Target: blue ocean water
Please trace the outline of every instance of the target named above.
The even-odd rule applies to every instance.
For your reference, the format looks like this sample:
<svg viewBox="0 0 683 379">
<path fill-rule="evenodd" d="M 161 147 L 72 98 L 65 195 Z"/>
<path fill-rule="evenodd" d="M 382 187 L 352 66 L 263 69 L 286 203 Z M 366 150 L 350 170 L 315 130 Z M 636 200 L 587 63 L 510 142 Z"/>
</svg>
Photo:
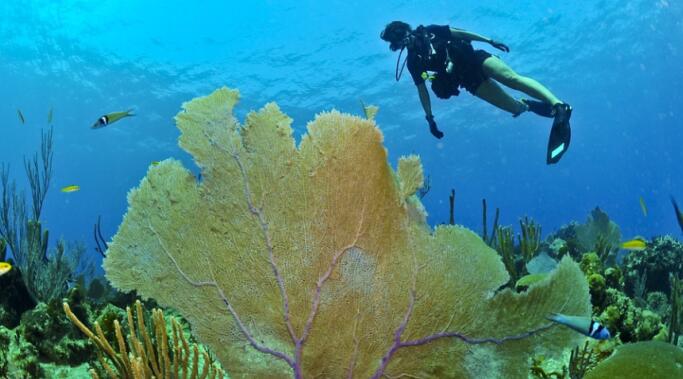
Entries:
<svg viewBox="0 0 683 379">
<path fill-rule="evenodd" d="M 536 219 L 547 233 L 572 220 L 583 221 L 591 209 L 599 205 L 621 226 L 624 236 L 680 233 L 668 199 L 671 194 L 683 201 L 683 91 L 683 1 L 657 0 L 555 2 L 551 1 L 248 1 L 115 1 L 0 1 L 0 161 L 11 164 L 12 177 L 25 184 L 22 158 L 36 152 L 51 107 L 55 134 L 54 176 L 42 218 L 53 235 L 92 244 L 92 225 L 101 214 L 105 237 L 114 234 L 126 210 L 126 192 L 139 183 L 151 162 L 173 157 L 194 168 L 191 158 L 179 148 L 173 118 L 183 102 L 224 85 L 241 90 L 242 100 L 236 111 L 239 118 L 273 100 L 293 119 L 298 137 L 318 112 L 334 109 L 360 114 L 359 100 L 381 107 L 376 120 L 383 132 L 393 166 L 400 155 L 419 154 L 432 186 L 424 200 L 431 225 L 448 221 L 448 195 L 453 187 L 456 198 L 455 221 L 479 231 L 481 227 L 481 198 L 501 210 L 501 223 L 515 225 L 524 214 Z M 479 42 L 474 45 L 499 55 L 517 72 L 537 79 L 574 107 L 572 147 L 557 166 L 545 165 L 545 152 L 551 121 L 528 113 L 515 119 L 466 93 L 444 102 L 432 96 L 434 114 L 446 137 L 438 141 L 430 135 L 412 82 L 407 72 L 399 83 L 394 82 L 396 56 L 379 37 L 380 30 L 391 20 L 403 20 L 411 24 L 445 24 L 470 30 L 506 43 L 512 52 L 501 53 Z M 104 113 L 134 108 L 138 116 L 97 131 L 88 128 Z M 74 183 L 82 189 L 65 195 L 58 189 Z M 650 211 L 645 218 L 639 203 L 641 195 Z M 26 124 L 19 123 L 17 108 L 25 115 Z"/>
</svg>

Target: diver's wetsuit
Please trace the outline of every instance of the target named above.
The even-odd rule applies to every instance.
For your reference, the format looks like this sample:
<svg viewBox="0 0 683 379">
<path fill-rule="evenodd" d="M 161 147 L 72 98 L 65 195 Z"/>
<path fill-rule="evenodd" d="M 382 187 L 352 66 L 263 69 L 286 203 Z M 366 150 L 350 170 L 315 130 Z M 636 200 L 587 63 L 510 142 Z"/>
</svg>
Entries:
<svg viewBox="0 0 683 379">
<path fill-rule="evenodd" d="M 458 95 L 458 87 L 464 88 L 474 95 L 480 84 L 489 78 L 483 71 L 482 64 L 491 54 L 483 50 L 474 50 L 470 41 L 452 38 L 450 27 L 446 25 L 419 26 L 415 31 L 417 35 L 414 48 L 408 50 L 407 67 L 416 85 L 426 82 L 423 73 L 427 71 L 437 72 L 432 83 L 432 89 L 438 97 L 447 98 L 453 95 Z M 448 59 L 454 64 L 450 74 L 446 70 Z"/>
</svg>

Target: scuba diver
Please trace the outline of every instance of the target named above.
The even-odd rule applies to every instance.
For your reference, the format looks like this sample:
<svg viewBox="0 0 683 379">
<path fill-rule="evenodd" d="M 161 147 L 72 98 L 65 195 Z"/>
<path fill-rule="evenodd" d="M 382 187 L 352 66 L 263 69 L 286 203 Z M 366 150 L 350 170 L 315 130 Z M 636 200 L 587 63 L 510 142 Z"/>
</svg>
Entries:
<svg viewBox="0 0 683 379">
<path fill-rule="evenodd" d="M 431 134 L 440 139 L 444 135 L 438 128 L 431 110 L 430 98 L 425 83 L 430 80 L 432 90 L 438 98 L 446 99 L 460 94 L 459 88 L 464 88 L 469 92 L 516 117 L 527 111 L 546 117 L 554 119 L 548 144 L 547 157 L 547 164 L 553 164 L 558 162 L 569 146 L 571 135 L 569 120 L 573 109 L 568 104 L 561 101 L 543 85 L 531 78 L 519 75 L 498 57 L 483 50 L 474 50 L 470 41 L 485 42 L 502 51 L 509 52 L 509 47 L 502 43 L 475 33 L 443 25 L 418 26 L 414 31 L 406 22 L 394 21 L 386 25 L 380 35 L 381 39 L 389 43 L 392 51 L 400 51 L 396 66 L 395 79 L 399 80 L 406 64 L 416 86 Z M 534 99 L 525 99 L 517 100 L 505 92 L 498 83 L 522 92 Z M 404 49 L 407 49 L 407 55 L 399 71 L 400 60 Z"/>
</svg>

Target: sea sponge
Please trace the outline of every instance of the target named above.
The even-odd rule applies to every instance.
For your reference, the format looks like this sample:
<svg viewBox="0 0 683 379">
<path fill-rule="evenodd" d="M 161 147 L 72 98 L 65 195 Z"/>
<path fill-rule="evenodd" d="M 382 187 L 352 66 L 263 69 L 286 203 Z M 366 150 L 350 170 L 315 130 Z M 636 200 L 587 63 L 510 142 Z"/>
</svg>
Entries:
<svg viewBox="0 0 683 379">
<path fill-rule="evenodd" d="M 623 261 L 625 282 L 626 282 L 626 292 L 630 294 L 637 292 L 639 281 L 645 280 L 645 288 L 646 292 L 660 291 L 670 296 L 670 288 L 669 275 L 671 274 L 677 277 L 683 277 L 683 243 L 672 237 L 667 235 L 653 238 L 644 251 L 639 251 L 631 252 L 624 257 Z"/>
<path fill-rule="evenodd" d="M 156 299 L 162 305 L 176 308 L 192 325 L 194 335 L 212 349 L 232 377 L 374 377 L 388 376 L 453 377 L 520 377 L 528 371 L 527 357 L 538 346 L 551 353 L 575 345 L 577 334 L 565 328 L 554 328 L 544 319 L 551 311 L 584 316 L 590 313 L 588 286 L 577 264 L 565 257 L 547 278 L 521 295 L 509 290 L 496 291 L 510 279 L 497 253 L 470 230 L 456 226 L 439 226 L 433 231 L 415 215 L 424 214 L 415 193 L 422 175 L 418 157 L 402 158 L 397 175 L 388 164 L 381 133 L 373 121 L 334 112 L 320 114 L 309 126 L 298 147 L 292 137 L 291 121 L 274 103 L 248 115 L 243 126 L 231 114 L 239 94 L 225 88 L 187 103 L 175 119 L 181 131 L 180 145 L 195 157 L 204 179 L 200 182 L 175 159 L 151 167 L 139 187 L 129 193 L 129 210 L 110 246 L 104 265 L 107 277 L 116 288 Z"/>
<path fill-rule="evenodd" d="M 592 274 L 588 276 L 588 281 L 590 293 L 593 306 L 597 309 L 603 309 L 606 297 L 606 283 L 605 279 L 602 275 L 598 274 Z"/>
<path fill-rule="evenodd" d="M 624 286 L 623 274 L 619 267 L 610 267 L 604 270 L 604 276 L 608 287 L 617 289 L 622 290 Z"/>
<path fill-rule="evenodd" d="M 583 272 L 588 276 L 594 274 L 601 274 L 603 269 L 602 262 L 596 252 L 589 252 L 583 254 L 580 262 L 580 266 Z"/>
<path fill-rule="evenodd" d="M 666 326 L 662 322 L 661 317 L 657 314 L 649 310 L 643 310 L 638 320 L 636 331 L 636 338 L 640 341 L 644 341 L 652 339 L 659 333 L 663 330 L 666 330 Z"/>
</svg>

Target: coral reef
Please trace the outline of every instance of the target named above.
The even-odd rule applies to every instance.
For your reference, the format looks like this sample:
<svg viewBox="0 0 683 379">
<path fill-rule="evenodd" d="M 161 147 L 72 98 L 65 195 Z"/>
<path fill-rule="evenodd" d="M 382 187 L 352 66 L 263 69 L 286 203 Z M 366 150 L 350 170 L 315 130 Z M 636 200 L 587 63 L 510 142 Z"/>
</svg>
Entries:
<svg viewBox="0 0 683 379">
<path fill-rule="evenodd" d="M 618 247 L 621 241 L 621 235 L 620 230 L 617 224 L 610 220 L 607 214 L 598 208 L 595 208 L 588 217 L 586 223 L 576 226 L 576 238 L 582 251 L 595 251 L 605 260 L 612 249 Z"/>
<path fill-rule="evenodd" d="M 0 276 L 0 288 L 2 288 L 2 296 L 0 296 L 0 325 L 12 329 L 19 325 L 22 313 L 33 308 L 35 304 L 32 300 L 24 283 L 20 271 L 13 269 L 4 275 Z"/>
<path fill-rule="evenodd" d="M 597 317 L 612 333 L 623 342 L 629 342 L 644 341 L 652 339 L 666 328 L 662 321 L 662 317 L 658 314 L 646 309 L 637 306 L 633 300 L 617 289 L 609 288 L 605 292 L 605 300 L 603 304 L 604 308 L 600 308 L 596 313 Z"/>
<path fill-rule="evenodd" d="M 623 262 L 626 292 L 632 296 L 637 295 L 639 282 L 644 276 L 646 280 L 642 283 L 648 291 L 655 291 L 662 292 L 668 295 L 670 291 L 669 275 L 672 274 L 678 277 L 683 277 L 683 244 L 670 236 L 655 237 L 651 242 L 647 244 L 647 248 L 643 251 L 632 252 L 624 257 Z"/>
<path fill-rule="evenodd" d="M 540 272 L 531 272 L 528 265 L 536 256 L 541 244 L 541 226 L 526 216 L 520 220 L 520 233 L 518 236 L 518 245 L 515 245 L 514 233 L 511 227 L 507 226 L 497 226 L 497 218 L 494 222 L 495 232 L 495 237 L 490 241 L 500 255 L 507 270 L 510 276 L 510 283 L 516 286 L 520 281 L 525 282 L 529 280 L 529 274 L 537 274 Z M 484 234 L 483 238 L 485 239 L 486 228 L 484 228 Z M 485 213 L 484 211 L 484 223 L 485 221 Z M 545 271 L 549 272 L 552 268 Z"/>
<path fill-rule="evenodd" d="M 524 218 L 520 220 L 520 226 L 521 234 L 519 237 L 519 245 L 521 256 L 525 264 L 535 257 L 540 245 L 542 229 L 540 225 L 528 217 L 525 216 Z"/>
<path fill-rule="evenodd" d="M 620 243 L 621 237 L 619 226 L 608 218 L 610 217 L 599 208 L 596 207 L 587 218 L 586 222 L 582 224 L 576 222 L 572 222 L 562 227 L 554 233 L 547 237 L 547 242 L 543 245 L 553 257 L 559 258 L 566 254 L 568 254 L 576 260 L 580 260 L 583 254 L 591 251 L 596 253 L 602 262 L 613 264 L 615 263 L 615 258 L 614 254 Z"/>
<path fill-rule="evenodd" d="M 495 214 L 492 226 L 492 232 L 490 236 L 488 236 L 488 231 L 487 206 L 487 202 L 485 198 L 482 201 L 482 217 L 483 225 L 482 234 L 482 238 L 485 243 L 490 246 L 494 246 L 495 241 L 498 228 L 498 224 L 500 215 L 500 209 L 496 208 Z"/>
<path fill-rule="evenodd" d="M 42 134 L 40 152 L 24 161 L 30 194 L 26 197 L 10 179 L 8 166 L 0 166 L 0 261 L 7 261 L 15 267 L 0 277 L 0 378 L 79 378 L 224 377 L 218 359 L 237 377 L 472 377 L 523 377 L 530 371 L 537 378 L 576 378 L 680 376 L 683 321 L 683 243 L 670 236 L 653 237 L 645 250 L 615 256 L 620 237 L 619 227 L 597 207 L 583 224 L 570 223 L 541 241 L 541 227 L 528 217 L 521 218 L 517 237 L 511 227 L 498 225 L 500 210 L 496 209 L 490 236 L 484 199 L 482 239 L 454 222 L 455 193 L 451 190 L 449 224 L 430 229 L 420 198 L 426 193 L 421 163 L 417 155 L 400 158 L 395 173 L 386 162 L 387 154 L 373 120 L 376 106 L 362 119 L 332 112 L 316 117 L 298 147 L 291 136 L 290 119 L 273 104 L 249 114 L 243 126 L 231 115 L 238 93 L 225 89 L 186 104 L 177 118 L 183 148 L 194 156 L 205 178 L 202 182 L 172 159 L 151 167 L 140 186 L 129 194 L 130 209 L 109 251 L 98 220 L 92 231 L 109 279 L 128 294 L 120 293 L 105 280 L 78 273 L 85 245 L 58 241 L 50 248 L 50 235 L 39 220 L 52 174 L 52 130 Z M 615 339 L 596 342 L 544 321 L 550 311 L 586 315 L 592 316 L 608 327 Z M 127 308 L 137 296 L 136 290 L 150 301 Z M 165 312 L 155 308 L 155 300 L 167 308 Z M 217 354 L 197 344 L 201 340 Z"/>
<path fill-rule="evenodd" d="M 624 282 L 622 270 L 618 267 L 609 267 L 604 270 L 604 275 L 607 286 L 613 288 L 620 290 L 623 290 L 624 286 Z"/>
<path fill-rule="evenodd" d="M 84 246 L 80 244 L 67 245 L 63 241 L 59 241 L 54 249 L 48 249 L 49 233 L 43 227 L 40 220 L 42 210 L 52 176 L 53 148 L 53 130 L 51 128 L 41 134 L 41 145 L 40 154 L 36 153 L 31 159 L 25 159 L 25 171 L 29 183 L 31 203 L 27 204 L 24 193 L 17 190 L 16 183 L 9 180 L 9 167 L 4 165 L 0 166 L 1 197 L 0 206 L 0 236 L 10 249 L 16 270 L 20 272 L 25 286 L 34 304 L 42 301 L 46 303 L 64 296 L 68 288 L 68 282 L 74 278 L 80 258 L 84 251 Z"/>
<path fill-rule="evenodd" d="M 565 354 L 564 359 L 547 359 L 542 355 L 533 356 L 529 374 L 535 378 L 544 379 L 582 379 L 586 374 L 614 352 L 615 345 L 609 341 L 598 341 L 587 339 L 582 345 L 578 345 Z"/>
<path fill-rule="evenodd" d="M 635 251 L 625 256 L 622 263 L 618 264 L 614 253 L 620 228 L 603 212 L 597 207 L 591 214 L 585 224 L 570 223 L 546 239 L 553 242 L 542 246 L 554 255 L 560 255 L 563 249 L 568 255 L 580 257 L 580 267 L 586 276 L 589 286 L 594 316 L 606 325 L 619 342 L 625 343 L 650 340 L 654 338 L 665 340 L 668 336 L 666 323 L 670 325 L 670 315 L 668 295 L 669 291 L 662 291 L 668 284 L 668 271 L 677 272 L 682 264 L 676 260 L 679 256 L 683 257 L 683 251 L 679 242 L 668 236 L 655 238 L 644 251 Z"/>
<path fill-rule="evenodd" d="M 378 377 L 389 376 L 480 377 L 484 371 L 495 377 L 520 377 L 528 372 L 527 355 L 539 344 L 552 353 L 574 345 L 577 335 L 563 328 L 553 328 L 544 320 L 549 311 L 585 315 L 590 312 L 587 284 L 577 264 L 565 257 L 547 278 L 520 295 L 511 290 L 495 291 L 510 279 L 498 255 L 470 230 L 455 226 L 439 226 L 432 232 L 426 224 L 416 195 L 419 164 L 396 176 L 389 167 L 380 132 L 371 121 L 332 112 L 318 116 L 297 148 L 291 135 L 290 120 L 273 103 L 247 116 L 246 125 L 239 125 L 232 114 L 238 92 L 222 88 L 211 95 L 191 101 L 177 117 L 181 146 L 193 155 L 205 178 L 200 182 L 177 161 L 169 160 L 151 168 L 138 188 L 130 191 L 128 212 L 110 246 L 104 265 L 107 277 L 118 288 L 156 299 L 161 305 L 175 307 L 191 324 L 195 335 L 214 350 L 220 362 L 236 377 Z"/>
<path fill-rule="evenodd" d="M 493 241 L 496 250 L 500 255 L 507 271 L 510 276 L 510 283 L 517 282 L 523 275 L 518 269 L 517 258 L 515 255 L 514 235 L 511 227 L 507 227 L 499 226 L 495 232 L 496 237 Z"/>
<path fill-rule="evenodd" d="M 126 310 L 128 334 L 124 332 L 118 319 L 113 320 L 113 336 L 106 336 L 99 322 L 94 322 L 95 332 L 91 331 L 72 311 L 67 302 L 63 302 L 63 310 L 67 316 L 99 349 L 98 359 L 101 366 L 100 375 L 96 369 L 90 369 L 91 378 L 96 379 L 103 375 L 112 378 L 133 379 L 172 378 L 180 377 L 193 379 L 216 378 L 224 378 L 225 375 L 221 367 L 217 366 L 206 351 L 202 350 L 197 344 L 189 344 L 179 323 L 175 318 L 171 318 L 172 332 L 170 338 L 163 312 L 159 309 L 152 309 L 152 329 L 148 333 L 145 318 L 145 313 L 139 300 L 135 304 L 135 318 L 129 306 Z M 124 334 L 128 335 L 124 341 Z"/>
<path fill-rule="evenodd" d="M 598 274 L 592 274 L 587 277 L 590 291 L 591 295 L 591 301 L 594 306 L 599 307 L 603 307 L 606 296 L 606 290 L 607 288 L 605 279 L 602 275 Z"/>
<path fill-rule="evenodd" d="M 597 364 L 597 358 L 593 349 L 589 346 L 590 342 L 586 341 L 582 349 L 578 346 L 573 349 L 571 353 L 567 370 L 569 378 L 574 379 L 580 379 L 584 377 L 588 371 L 594 368 Z"/>
<path fill-rule="evenodd" d="M 683 350 L 666 343 L 655 341 L 649 341 L 625 345 L 618 347 L 613 355 L 599 364 L 585 375 L 585 379 L 611 379 L 615 378 L 626 379 L 659 378 L 683 378 Z"/>
<path fill-rule="evenodd" d="M 64 318 L 57 301 L 53 301 L 49 305 L 41 302 L 33 309 L 24 313 L 22 317 L 22 322 L 18 332 L 22 339 L 36 348 L 39 357 L 43 360 L 62 365 L 77 365 L 92 359 L 92 352 L 86 340 L 82 338 L 68 320 Z"/>
<path fill-rule="evenodd" d="M 2 347 L 0 357 L 0 374 L 2 377 L 13 378 L 44 378 L 44 371 L 39 362 L 39 354 L 37 348 L 19 336 L 13 331 L 0 326 L 0 347 Z"/>
<path fill-rule="evenodd" d="M 10 330 L 0 325 L 0 376 L 5 377 L 8 375 L 8 365 L 9 363 L 8 354 L 10 347 L 11 342 L 14 337 L 14 333 Z"/>
<path fill-rule="evenodd" d="M 586 276 L 597 274 L 601 274 L 603 271 L 603 262 L 595 252 L 589 252 L 582 255 L 580 262 L 580 267 Z"/>
<path fill-rule="evenodd" d="M 680 341 L 680 335 L 683 334 L 683 281 L 675 275 L 670 274 L 671 289 L 670 298 L 670 314 L 668 320 L 668 330 L 667 332 L 668 336 L 667 340 L 674 345 L 678 346 Z"/>
</svg>

